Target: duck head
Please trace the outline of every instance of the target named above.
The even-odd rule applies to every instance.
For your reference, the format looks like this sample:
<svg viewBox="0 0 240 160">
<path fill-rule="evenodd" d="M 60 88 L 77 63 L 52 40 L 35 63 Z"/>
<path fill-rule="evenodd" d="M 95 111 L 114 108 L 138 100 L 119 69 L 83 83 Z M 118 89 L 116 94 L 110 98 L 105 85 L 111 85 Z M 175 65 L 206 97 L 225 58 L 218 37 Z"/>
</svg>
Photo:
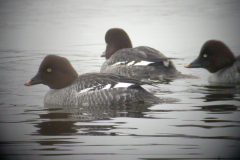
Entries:
<svg viewBox="0 0 240 160">
<path fill-rule="evenodd" d="M 204 68 L 208 70 L 209 72 L 214 73 L 226 67 L 228 67 L 232 65 L 235 61 L 236 59 L 234 55 L 227 45 L 220 41 L 216 40 L 210 40 L 206 42 L 205 42 L 200 51 L 198 58 L 189 64 L 185 65 L 186 68 Z"/>
<path fill-rule="evenodd" d="M 66 58 L 55 55 L 47 55 L 43 60 L 39 68 L 38 72 L 31 80 L 24 84 L 27 86 L 29 86 L 39 84 L 43 84 L 48 86 L 52 89 L 60 89 L 69 86 L 78 76 L 77 72 L 75 70 L 70 63 Z"/>
<path fill-rule="evenodd" d="M 100 56 L 102 57 L 106 57 L 106 59 L 108 59 L 117 51 L 124 48 L 132 48 L 132 44 L 130 39 L 128 35 L 123 29 L 117 28 L 112 28 L 107 31 L 105 36 L 106 48 L 105 52 Z"/>
</svg>

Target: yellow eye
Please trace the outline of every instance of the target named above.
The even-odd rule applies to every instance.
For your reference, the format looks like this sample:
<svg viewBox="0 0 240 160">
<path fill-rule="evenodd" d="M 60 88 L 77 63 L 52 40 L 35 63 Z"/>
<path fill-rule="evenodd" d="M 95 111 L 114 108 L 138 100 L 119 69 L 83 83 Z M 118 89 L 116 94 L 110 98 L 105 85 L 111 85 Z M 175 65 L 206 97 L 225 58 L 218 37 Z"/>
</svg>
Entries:
<svg viewBox="0 0 240 160">
<path fill-rule="evenodd" d="M 106 43 L 106 46 L 108 46 L 108 43 Z"/>
<path fill-rule="evenodd" d="M 48 67 L 47 72 L 51 72 L 51 68 L 49 68 Z"/>
</svg>

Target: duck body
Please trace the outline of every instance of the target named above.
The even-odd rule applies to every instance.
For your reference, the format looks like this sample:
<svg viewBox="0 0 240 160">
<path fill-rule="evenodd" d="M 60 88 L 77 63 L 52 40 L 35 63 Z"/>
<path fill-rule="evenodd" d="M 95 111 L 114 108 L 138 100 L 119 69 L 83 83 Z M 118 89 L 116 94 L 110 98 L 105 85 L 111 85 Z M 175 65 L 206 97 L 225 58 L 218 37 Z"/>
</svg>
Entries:
<svg viewBox="0 0 240 160">
<path fill-rule="evenodd" d="M 224 68 L 214 73 L 210 74 L 208 79 L 210 83 L 225 83 L 240 84 L 240 56 L 238 56 L 237 55 L 236 60 L 232 66 Z"/>
<path fill-rule="evenodd" d="M 152 48 L 145 46 L 140 46 L 133 49 L 131 41 L 127 33 L 123 29 L 117 28 L 113 28 L 108 30 L 105 36 L 105 41 L 107 44 L 106 51 L 100 56 L 106 58 L 106 60 L 103 64 L 100 71 L 102 73 L 113 73 L 117 74 L 131 77 L 136 78 L 145 78 L 158 79 L 164 77 L 180 77 L 181 73 L 177 70 L 170 59 L 166 57 L 160 52 Z"/>
<path fill-rule="evenodd" d="M 44 101 L 45 105 L 70 105 L 83 106 L 98 105 L 100 104 L 105 105 L 118 104 L 146 102 L 153 103 L 160 103 L 161 99 L 153 95 L 140 86 L 143 85 L 150 85 L 150 83 L 144 82 L 139 81 L 139 80 L 123 76 L 113 74 L 99 73 L 88 73 L 78 76 L 76 72 L 71 65 L 69 61 L 65 58 L 54 55 L 47 55 L 44 59 L 40 66 L 37 74 L 29 81 L 24 85 L 29 86 L 39 84 L 43 84 L 47 85 L 51 88 L 45 96 Z"/>
<path fill-rule="evenodd" d="M 71 105 L 90 106 L 98 104 L 107 105 L 116 104 L 145 102 L 147 101 L 150 103 L 157 103 L 160 99 L 154 96 L 141 87 L 140 85 L 147 84 L 133 79 L 125 79 L 125 77 L 114 75 L 95 73 L 88 73 L 79 76 L 72 84 L 64 88 L 60 89 L 52 89 L 48 91 L 44 99 L 44 103 L 50 105 L 54 104 L 61 105 Z"/>
<path fill-rule="evenodd" d="M 172 61 L 170 60 L 166 57 L 160 52 L 152 48 L 144 46 L 140 46 L 140 47 L 133 48 L 129 48 L 121 49 L 117 51 L 108 59 L 104 62 L 101 68 L 100 72 L 103 73 L 113 73 L 130 77 L 139 78 L 137 79 L 144 78 L 157 79 L 165 77 L 176 77 L 181 75 L 181 74 L 175 67 Z"/>
</svg>

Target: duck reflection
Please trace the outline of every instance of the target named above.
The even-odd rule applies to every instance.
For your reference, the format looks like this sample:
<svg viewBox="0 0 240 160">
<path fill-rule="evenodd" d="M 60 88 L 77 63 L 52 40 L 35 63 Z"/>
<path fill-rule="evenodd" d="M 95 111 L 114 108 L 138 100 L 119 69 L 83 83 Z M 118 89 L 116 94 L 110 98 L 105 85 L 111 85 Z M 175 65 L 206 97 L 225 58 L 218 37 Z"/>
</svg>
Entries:
<svg viewBox="0 0 240 160">
<path fill-rule="evenodd" d="M 216 85 L 218 86 L 212 85 L 208 85 L 210 86 L 204 86 L 204 90 L 206 91 L 206 97 L 205 95 L 206 102 L 217 101 L 223 101 L 236 99 L 237 100 L 236 94 L 240 94 L 240 86 L 236 85 Z"/>
<path fill-rule="evenodd" d="M 231 100 L 235 97 L 234 94 L 227 94 L 229 93 L 223 94 L 216 93 L 214 94 L 208 94 L 205 96 L 206 102 L 217 101 L 227 100 Z"/>
<path fill-rule="evenodd" d="M 43 122 L 36 125 L 35 127 L 39 128 L 39 130 L 37 130 L 38 134 L 41 135 L 59 135 L 66 134 L 75 133 L 78 131 L 75 129 L 73 129 L 73 126 L 75 122 L 71 121 L 46 121 L 48 122 Z"/>
<path fill-rule="evenodd" d="M 106 120 L 115 117 L 136 117 L 134 118 L 144 117 L 143 112 L 146 112 L 150 110 L 148 108 L 152 106 L 154 104 L 142 103 L 133 103 L 129 104 L 125 103 L 127 104 L 111 105 L 106 105 L 86 106 L 63 106 L 45 105 L 45 108 L 52 109 L 62 109 L 60 110 L 56 110 L 55 113 L 58 112 L 68 114 L 68 115 L 67 119 L 70 120 L 74 121 L 83 122 L 97 120 Z M 63 114 L 58 115 L 63 117 Z"/>
<path fill-rule="evenodd" d="M 40 115 L 40 119 L 48 119 L 48 120 L 37 124 L 35 127 L 39 128 L 37 131 L 39 135 L 55 135 L 82 134 L 86 135 L 86 134 L 90 135 L 95 134 L 102 134 L 104 133 L 94 132 L 97 130 L 109 130 L 113 128 L 113 125 L 103 125 L 88 123 L 96 120 L 107 120 L 116 117 L 127 117 L 144 118 L 144 112 L 148 112 L 149 110 L 148 108 L 154 104 L 148 104 L 144 103 L 140 104 L 137 104 L 116 105 L 106 106 L 101 105 L 95 106 L 61 106 L 47 105 L 43 106 L 50 112 Z M 79 134 L 79 130 L 88 130 L 88 132 L 80 133 Z M 74 124 L 80 121 L 80 124 L 76 125 Z M 82 121 L 82 126 L 81 124 Z"/>
<path fill-rule="evenodd" d="M 202 110 L 207 110 L 215 112 L 222 111 L 232 111 L 237 110 L 237 109 L 240 105 L 240 99 L 238 95 L 240 94 L 240 86 L 238 85 L 207 85 L 209 86 L 204 86 L 205 97 L 202 98 L 206 100 L 203 102 L 215 102 L 216 104 L 209 103 L 212 105 L 197 106 L 200 107 L 201 107 Z M 223 104 L 223 100 L 224 102 L 226 104 Z"/>
<path fill-rule="evenodd" d="M 226 105 L 222 104 L 224 105 L 212 105 L 202 106 L 201 108 L 202 110 L 206 110 L 214 112 L 225 111 L 232 111 L 237 110 L 238 106 L 225 104 Z"/>
</svg>

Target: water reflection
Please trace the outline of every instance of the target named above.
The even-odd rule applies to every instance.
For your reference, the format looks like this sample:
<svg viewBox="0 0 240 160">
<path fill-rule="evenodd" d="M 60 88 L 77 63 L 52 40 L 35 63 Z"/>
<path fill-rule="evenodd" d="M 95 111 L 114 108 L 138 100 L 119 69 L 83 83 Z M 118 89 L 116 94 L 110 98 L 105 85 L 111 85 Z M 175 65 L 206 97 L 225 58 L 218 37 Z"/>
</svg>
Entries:
<svg viewBox="0 0 240 160">
<path fill-rule="evenodd" d="M 227 94 L 221 94 L 218 93 L 214 94 L 207 94 L 205 97 L 206 101 L 204 102 L 218 101 L 227 100 L 231 100 L 235 97 L 234 94 L 230 94 L 226 93 Z"/>
<path fill-rule="evenodd" d="M 206 87 L 205 85 L 203 89 L 205 97 L 202 98 L 205 99 L 205 102 L 223 101 L 231 101 L 233 100 L 240 101 L 240 97 L 238 96 L 240 93 L 240 86 L 236 85 L 217 85 L 219 86 L 211 85 L 207 85 Z"/>
<path fill-rule="evenodd" d="M 240 86 L 236 85 L 205 85 L 202 90 L 205 93 L 202 95 L 206 95 L 200 99 L 204 99 L 205 105 L 201 106 L 195 106 L 201 108 L 201 110 L 207 110 L 213 112 L 235 111 L 240 107 L 240 103 L 235 103 L 238 101 L 240 101 L 240 97 L 238 96 L 240 93 Z M 217 102 L 217 104 L 207 103 L 208 102 Z M 216 101 L 224 101 L 224 103 L 218 104 L 220 103 Z M 234 102 L 232 105 L 231 102 Z"/>
<path fill-rule="evenodd" d="M 224 41 L 232 48 L 234 53 L 239 54 L 239 38 L 238 34 L 239 28 L 239 1 L 194 1 L 190 0 L 180 1 L 148 1 L 143 0 L 138 2 L 132 1 L 76 1 L 27 1 L 1 1 L 0 10 L 0 26 L 1 44 L 0 63 L 1 75 L 0 98 L 1 102 L 0 106 L 1 134 L 1 158 L 10 159 L 128 159 L 190 158 L 240 158 L 240 134 L 239 110 L 240 102 L 240 86 L 222 86 L 202 85 L 207 83 L 206 72 L 202 70 L 185 70 L 184 65 L 192 60 L 199 51 L 200 45 L 205 41 L 212 38 Z M 28 79 L 29 75 L 34 75 L 43 57 L 48 54 L 57 54 L 69 58 L 80 75 L 89 72 L 98 72 L 104 60 L 98 56 L 105 49 L 105 45 L 94 45 L 103 43 L 106 30 L 113 27 L 120 27 L 130 32 L 134 46 L 146 45 L 158 49 L 169 57 L 173 57 L 178 59 L 172 59 L 177 68 L 184 74 L 192 74 L 200 77 L 200 79 L 182 80 L 157 80 L 153 82 L 160 87 L 152 92 L 164 97 L 172 97 L 180 99 L 180 103 L 149 106 L 129 106 L 132 108 L 121 106 L 94 106 L 86 108 L 46 106 L 43 108 L 43 98 L 49 88 L 40 85 L 30 89 L 22 86 Z"/>
<path fill-rule="evenodd" d="M 40 128 L 37 131 L 38 134 L 41 135 L 64 135 L 68 134 L 77 133 L 77 130 L 73 128 L 75 122 L 71 121 L 64 121 L 60 120 L 62 121 L 50 121 L 38 123 L 39 124 L 35 125 L 36 128 Z"/>
<path fill-rule="evenodd" d="M 230 105 L 226 105 L 228 104 L 224 105 L 212 105 L 200 106 L 202 110 L 207 110 L 213 112 L 220 112 L 223 111 L 221 112 L 226 111 L 233 111 L 238 110 L 236 109 L 240 106 Z"/>
<path fill-rule="evenodd" d="M 104 134 L 98 131 L 104 131 L 113 129 L 114 126 L 108 125 L 102 125 L 97 124 L 93 125 L 75 125 L 76 122 L 89 122 L 97 120 L 108 120 L 115 117 L 127 117 L 144 118 L 144 112 L 149 112 L 149 107 L 153 104 L 134 104 L 136 105 L 126 106 L 119 105 L 103 106 L 102 105 L 96 106 L 85 106 L 81 107 L 71 106 L 55 106 L 45 105 L 44 107 L 48 109 L 48 113 L 44 114 L 40 114 L 40 119 L 44 120 L 49 119 L 49 120 L 41 122 L 35 125 L 36 128 L 40 128 L 37 130 L 37 134 L 42 135 L 59 135 L 74 134 L 91 135 L 95 135 Z M 84 131 L 84 133 L 79 133 L 78 134 L 79 130 Z"/>
<path fill-rule="evenodd" d="M 205 85 L 204 88 L 206 91 L 211 92 L 227 93 L 238 94 L 240 93 L 240 85 L 236 84 L 236 85 L 234 84 L 230 85 L 232 84 L 227 84 L 217 85 L 212 84 L 208 85 Z"/>
<path fill-rule="evenodd" d="M 43 106 L 46 108 L 53 109 L 53 112 L 58 113 L 67 113 L 69 114 L 67 118 L 67 120 L 79 121 L 83 122 L 87 121 L 100 120 L 106 120 L 115 117 L 135 117 L 140 118 L 138 117 L 143 117 L 143 112 L 146 112 L 150 110 L 148 108 L 152 106 L 152 104 L 142 103 L 143 104 L 135 103 L 137 104 L 127 105 L 108 105 L 84 106 L 58 106 L 59 110 L 55 110 L 56 106 L 47 105 Z"/>
</svg>

